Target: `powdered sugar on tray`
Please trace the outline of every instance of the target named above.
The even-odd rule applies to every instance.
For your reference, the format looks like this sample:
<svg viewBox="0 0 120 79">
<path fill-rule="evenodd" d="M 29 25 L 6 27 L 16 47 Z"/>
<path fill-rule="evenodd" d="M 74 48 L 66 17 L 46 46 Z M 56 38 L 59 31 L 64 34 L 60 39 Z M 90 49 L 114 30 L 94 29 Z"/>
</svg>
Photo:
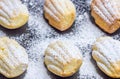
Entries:
<svg viewBox="0 0 120 79">
<path fill-rule="evenodd" d="M 31 16 L 28 24 L 30 24 L 29 27 L 30 33 L 34 34 L 33 35 L 33 38 L 31 40 L 27 40 L 27 44 L 26 42 L 24 43 L 28 45 L 28 47 L 26 47 L 27 51 L 29 55 L 30 65 L 28 69 L 28 71 L 24 78 L 25 79 L 47 79 L 55 79 L 57 78 L 52 78 L 47 74 L 49 73 L 45 67 L 44 64 L 44 51 L 49 43 L 54 40 L 56 39 L 67 40 L 73 41 L 81 50 L 84 57 L 84 62 L 81 68 L 79 73 L 81 74 L 80 77 L 83 78 L 83 75 L 87 76 L 88 78 L 94 76 L 98 76 L 96 77 L 97 79 L 99 75 L 96 72 L 95 67 L 94 69 L 94 64 L 90 61 L 91 59 L 91 54 L 90 56 L 91 50 L 91 46 L 96 39 L 97 38 L 104 35 L 105 34 L 94 25 L 90 22 L 89 17 L 87 13 L 83 13 L 85 14 L 83 15 L 78 16 L 74 25 L 67 33 L 64 33 L 57 31 L 49 26 L 46 21 L 42 17 L 36 20 L 35 20 L 36 18 L 32 16 Z M 30 35 L 25 34 L 17 38 L 21 38 L 23 39 Z M 30 75 L 35 75 L 31 77 Z M 16 37 L 14 38 L 16 39 Z M 90 72 L 91 71 L 93 72 Z M 40 74 L 42 75 L 39 75 Z"/>
<path fill-rule="evenodd" d="M 72 0 L 76 6 L 77 10 L 77 14 L 75 22 L 72 27 L 68 30 L 64 32 L 61 32 L 51 27 L 48 23 L 44 18 L 43 13 L 43 0 L 23 0 L 24 3 L 29 7 L 30 15 L 28 23 L 25 27 L 19 29 L 18 34 L 13 35 L 7 34 L 12 32 L 7 32 L 0 30 L 0 36 L 8 36 L 11 38 L 16 39 L 19 43 L 25 47 L 29 56 L 29 65 L 28 69 L 26 73 L 20 77 L 16 78 L 17 79 L 62 79 L 50 73 L 46 68 L 44 64 L 44 52 L 49 43 L 53 41 L 54 40 L 60 39 L 63 40 L 69 40 L 75 43 L 76 46 L 78 46 L 82 53 L 84 58 L 83 59 L 84 61 L 78 73 L 69 78 L 64 78 L 67 79 L 101 79 L 106 78 L 102 75 L 100 75 L 101 73 L 93 60 L 91 56 L 91 47 L 92 45 L 98 37 L 106 35 L 104 32 L 103 32 L 93 23 L 92 22 L 90 15 L 88 12 L 86 12 L 88 6 L 85 6 L 85 0 Z M 87 4 L 89 3 L 89 0 L 86 1 L 88 1 Z M 4 79 L 6 78 L 1 78 Z M 115 37 L 117 37 L 116 35 Z"/>
</svg>

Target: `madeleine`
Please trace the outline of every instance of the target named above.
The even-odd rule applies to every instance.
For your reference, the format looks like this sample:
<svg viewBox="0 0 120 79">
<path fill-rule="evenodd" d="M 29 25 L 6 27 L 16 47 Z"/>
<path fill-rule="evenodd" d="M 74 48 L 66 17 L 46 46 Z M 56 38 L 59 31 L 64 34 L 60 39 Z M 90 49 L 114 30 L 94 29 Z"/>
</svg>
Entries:
<svg viewBox="0 0 120 79">
<path fill-rule="evenodd" d="M 9 29 L 15 29 L 19 28 L 25 24 L 28 20 L 29 16 L 28 10 L 26 6 L 22 4 L 20 0 L 0 0 L 0 25 L 1 25 L 6 28 Z"/>
<path fill-rule="evenodd" d="M 102 37 L 98 39 L 93 46 L 93 50 L 92 55 L 98 66 L 105 74 L 113 78 L 120 78 L 120 42 L 111 38 L 112 37 Z"/>
<path fill-rule="evenodd" d="M 91 13 L 93 17 L 94 18 L 97 25 L 106 32 L 109 33 L 113 33 L 117 30 L 119 29 L 120 25 L 120 11 L 118 3 L 120 4 L 120 1 L 116 0 L 93 0 L 91 4 Z"/>
<path fill-rule="evenodd" d="M 82 63 L 82 57 L 81 53 L 77 47 L 72 44 L 73 43 L 66 41 L 62 41 L 58 40 L 52 43 L 50 43 L 45 52 L 45 65 L 47 66 L 48 70 L 55 74 L 56 75 L 63 77 L 67 77 L 71 76 L 78 71 Z"/>
<path fill-rule="evenodd" d="M 4 75 L 4 76 L 8 78 L 12 78 L 16 77 L 20 75 L 27 69 L 28 65 L 28 56 L 24 48 L 14 40 L 10 39 L 6 37 L 1 37 L 0 40 L 0 73 Z"/>
<path fill-rule="evenodd" d="M 75 7 L 71 1 L 69 0 L 45 0 L 44 9 L 45 18 L 49 21 L 49 24 L 53 26 L 55 28 L 61 31 L 64 31 L 71 27 L 74 21 L 76 16 L 76 12 Z"/>
</svg>

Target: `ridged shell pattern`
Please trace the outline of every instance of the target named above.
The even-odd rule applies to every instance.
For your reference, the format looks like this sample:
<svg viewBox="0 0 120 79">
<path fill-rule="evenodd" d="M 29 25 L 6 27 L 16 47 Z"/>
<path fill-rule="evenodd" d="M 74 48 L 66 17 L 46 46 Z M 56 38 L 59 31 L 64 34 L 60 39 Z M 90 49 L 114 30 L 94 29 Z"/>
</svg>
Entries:
<svg viewBox="0 0 120 79">
<path fill-rule="evenodd" d="M 45 16 L 47 20 L 48 18 L 49 23 L 54 27 L 61 31 L 63 31 L 69 28 L 73 23 L 75 19 L 76 12 L 75 7 L 71 1 L 69 0 L 45 0 L 44 10 L 45 12 Z"/>
<path fill-rule="evenodd" d="M 0 0 L 0 25 L 1 25 L 6 28 L 10 29 L 14 29 L 18 28 L 26 23 L 28 19 L 28 11 L 26 6 L 22 4 L 20 0 Z"/>
<path fill-rule="evenodd" d="M 1 39 L 0 37 L 0 73 L 9 78 L 17 77 L 18 76 L 22 74 L 26 69 L 28 65 L 28 56 L 24 48 L 22 47 L 15 41 L 6 37 L 2 37 Z"/>
<path fill-rule="evenodd" d="M 109 76 L 115 78 L 120 78 L 120 42 L 116 40 L 112 39 L 114 38 L 106 37 L 102 37 L 98 39 L 97 42 L 96 41 L 93 47 L 93 50 L 92 55 L 95 60 L 96 60 L 97 64 L 101 70 Z"/>
<path fill-rule="evenodd" d="M 99 26 L 103 28 L 101 29 L 103 29 L 108 32 L 112 33 L 113 31 L 117 30 L 118 27 L 119 29 L 120 25 L 120 20 L 119 22 L 120 18 L 120 11 L 119 7 L 117 3 L 120 3 L 120 0 L 119 2 L 116 0 L 93 0 L 91 5 L 92 11 L 92 15 L 95 19 L 98 25 L 101 25 Z M 105 24 L 101 24 L 102 22 L 102 20 L 100 23 L 100 19 L 103 20 L 103 23 L 105 22 Z M 103 27 L 106 27 L 106 29 L 104 28 Z M 115 27 L 112 27 L 113 26 Z"/>
<path fill-rule="evenodd" d="M 72 42 L 58 40 L 54 42 L 49 45 L 45 52 L 45 63 L 48 69 L 49 70 L 55 74 L 59 76 L 64 77 L 70 76 L 72 75 L 78 70 L 82 63 L 82 57 L 81 53 L 77 47 L 72 44 L 70 43 Z"/>
</svg>

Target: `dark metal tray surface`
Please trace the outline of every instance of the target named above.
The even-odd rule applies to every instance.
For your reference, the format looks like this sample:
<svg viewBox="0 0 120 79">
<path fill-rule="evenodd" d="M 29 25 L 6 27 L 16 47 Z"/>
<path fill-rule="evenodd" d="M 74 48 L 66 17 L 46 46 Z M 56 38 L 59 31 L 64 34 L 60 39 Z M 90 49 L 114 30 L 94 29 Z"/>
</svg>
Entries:
<svg viewBox="0 0 120 79">
<path fill-rule="evenodd" d="M 76 6 L 76 10 L 77 14 L 76 19 L 74 23 L 70 29 L 64 32 L 61 32 L 53 28 L 49 25 L 47 20 L 45 20 L 43 12 L 43 8 L 44 0 L 22 0 L 23 3 L 28 7 L 30 14 L 29 20 L 27 24 L 20 28 L 15 30 L 9 30 L 2 27 L 0 27 L 0 36 L 7 36 L 16 40 L 24 47 L 25 47 L 29 57 L 29 66 L 26 72 L 20 76 L 13 79 L 112 79 L 108 77 L 102 72 L 100 70 L 97 66 L 91 55 L 91 51 L 92 53 L 91 47 L 93 43 L 98 37 L 103 36 L 110 36 L 118 40 L 120 40 L 120 31 L 119 29 L 116 33 L 112 34 L 111 35 L 104 32 L 99 28 L 98 28 L 90 14 L 90 6 L 91 0 L 72 0 L 75 6 Z M 53 74 L 47 70 L 44 64 L 44 51 L 47 46 L 51 40 L 52 41 L 56 39 L 62 39 L 74 41 L 74 43 L 78 46 L 81 51 L 81 52 L 83 55 L 83 61 L 84 61 L 81 67 L 77 73 L 70 77 L 66 78 L 62 78 L 57 76 Z M 0 79 L 8 79 L 1 75 L 0 75 Z"/>
</svg>

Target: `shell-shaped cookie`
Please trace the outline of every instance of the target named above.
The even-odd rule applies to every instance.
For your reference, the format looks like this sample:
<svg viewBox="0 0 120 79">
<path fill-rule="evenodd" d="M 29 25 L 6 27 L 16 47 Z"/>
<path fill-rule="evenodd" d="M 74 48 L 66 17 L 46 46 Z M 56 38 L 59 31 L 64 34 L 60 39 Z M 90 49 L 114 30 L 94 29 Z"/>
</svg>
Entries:
<svg viewBox="0 0 120 79">
<path fill-rule="evenodd" d="M 91 13 L 94 18 L 96 23 L 100 28 L 109 33 L 112 33 L 119 29 L 120 25 L 120 20 L 119 22 L 120 18 L 120 11 L 118 3 L 120 3 L 120 0 L 93 0 L 91 4 Z"/>
<path fill-rule="evenodd" d="M 112 39 L 114 38 L 108 37 L 102 37 L 98 39 L 93 46 L 93 50 L 92 55 L 95 60 L 96 61 L 98 66 L 104 73 L 113 78 L 120 78 L 120 42 L 116 40 Z"/>
<path fill-rule="evenodd" d="M 0 73 L 4 75 L 5 77 L 10 78 L 16 77 L 20 75 L 27 69 L 28 65 L 28 56 L 24 48 L 14 40 L 10 39 L 6 37 L 1 37 L 0 40 Z"/>
<path fill-rule="evenodd" d="M 72 75 L 77 71 L 78 71 L 82 63 L 82 56 L 78 48 L 72 44 L 70 43 L 72 42 L 58 40 L 52 43 L 50 43 L 50 44 L 47 48 L 45 52 L 45 63 L 48 69 L 48 70 L 57 75 L 63 77 L 67 77 Z"/>
<path fill-rule="evenodd" d="M 75 19 L 76 13 L 75 7 L 71 1 L 69 0 L 45 0 L 44 9 L 45 18 L 48 19 L 50 25 L 51 25 L 55 28 L 61 31 L 68 30 L 66 29 L 70 28 L 73 23 Z"/>
<path fill-rule="evenodd" d="M 20 0 L 0 0 L 0 25 L 1 25 L 6 28 L 11 29 L 16 29 L 24 25 L 28 20 L 29 15 L 28 10 L 26 6 L 22 4 Z"/>
</svg>

